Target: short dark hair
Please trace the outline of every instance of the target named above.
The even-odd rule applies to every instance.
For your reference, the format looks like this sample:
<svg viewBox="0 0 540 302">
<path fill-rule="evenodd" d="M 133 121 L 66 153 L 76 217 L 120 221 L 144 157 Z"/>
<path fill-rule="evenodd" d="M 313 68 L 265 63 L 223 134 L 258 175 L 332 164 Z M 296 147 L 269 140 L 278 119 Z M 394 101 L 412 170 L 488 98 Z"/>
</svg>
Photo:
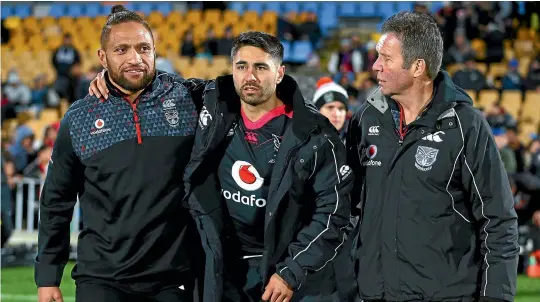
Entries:
<svg viewBox="0 0 540 302">
<path fill-rule="evenodd" d="M 149 26 L 147 22 L 139 15 L 135 12 L 127 10 L 124 6 L 120 5 L 115 5 L 111 10 L 111 14 L 109 15 L 106 23 L 103 27 L 100 40 L 101 44 L 101 48 L 104 49 L 106 44 L 107 44 L 112 26 L 124 23 L 131 22 L 135 22 L 143 25 L 149 32 L 153 41 L 153 36 L 152 31 Z"/>
<path fill-rule="evenodd" d="M 284 48 L 279 39 L 272 35 L 263 32 L 255 31 L 248 31 L 240 34 L 234 41 L 231 51 L 231 61 L 239 50 L 241 48 L 245 46 L 251 46 L 259 48 L 270 55 L 280 66 L 282 62 L 284 54 Z"/>
<path fill-rule="evenodd" d="M 382 33 L 395 33 L 401 43 L 402 53 L 404 60 L 404 64 L 403 68 L 409 69 L 416 59 L 422 59 L 426 62 L 428 76 L 432 79 L 436 77 L 441 67 L 444 48 L 442 36 L 437 24 L 433 18 L 429 14 L 406 11 L 402 11 L 392 16 L 382 24 Z"/>
</svg>

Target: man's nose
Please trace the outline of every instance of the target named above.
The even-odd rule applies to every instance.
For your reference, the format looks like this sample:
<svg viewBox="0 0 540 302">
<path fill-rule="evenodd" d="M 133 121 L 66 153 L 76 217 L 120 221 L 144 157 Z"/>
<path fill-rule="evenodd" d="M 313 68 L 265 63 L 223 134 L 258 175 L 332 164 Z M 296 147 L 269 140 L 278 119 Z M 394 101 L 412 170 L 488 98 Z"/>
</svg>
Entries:
<svg viewBox="0 0 540 302">
<path fill-rule="evenodd" d="M 142 63 L 142 58 L 140 54 L 134 49 L 130 49 L 128 52 L 127 57 L 127 62 L 136 65 Z"/>
</svg>

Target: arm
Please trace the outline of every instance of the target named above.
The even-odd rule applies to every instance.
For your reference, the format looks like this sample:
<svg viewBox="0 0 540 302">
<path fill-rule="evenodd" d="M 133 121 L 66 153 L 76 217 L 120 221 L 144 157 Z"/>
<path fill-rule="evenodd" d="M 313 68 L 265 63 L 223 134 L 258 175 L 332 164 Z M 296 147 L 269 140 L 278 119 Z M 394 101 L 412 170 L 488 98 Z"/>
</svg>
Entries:
<svg viewBox="0 0 540 302">
<path fill-rule="evenodd" d="M 40 219 L 38 235 L 38 252 L 35 264 L 35 281 L 38 287 L 60 286 L 61 280 L 64 268 L 68 260 L 70 244 L 70 224 L 73 213 L 73 209 L 77 199 L 77 193 L 82 189 L 83 179 L 83 167 L 73 149 L 69 131 L 69 112 L 62 121 L 49 164 L 48 171 L 40 199 Z"/>
<path fill-rule="evenodd" d="M 349 193 L 351 189 L 354 177 L 352 173 L 346 164 L 345 148 L 338 139 L 328 138 L 328 142 L 321 147 L 314 158 L 315 173 L 312 177 L 312 183 L 315 195 L 315 208 L 311 223 L 304 227 L 299 233 L 296 240 L 288 246 L 288 257 L 281 263 L 277 264 L 276 270 L 278 275 L 282 278 L 294 289 L 298 289 L 304 281 L 308 273 L 321 270 L 331 261 L 335 259 L 346 238 L 345 228 L 348 226 L 350 214 L 350 204 Z"/>
<path fill-rule="evenodd" d="M 484 300 L 500 299 L 513 302 L 516 291 L 517 269 L 519 248 L 518 244 L 517 217 L 508 178 L 495 143 L 485 119 L 478 114 L 473 120 L 473 125 L 468 127 L 469 131 L 465 135 L 465 149 L 462 157 L 463 173 L 463 184 L 470 197 L 474 216 L 478 223 L 480 238 L 480 250 L 483 257 L 483 273 L 480 288 L 480 297 Z M 464 119 L 458 120 L 460 127 Z"/>
<path fill-rule="evenodd" d="M 354 184 L 351 191 L 351 216 L 359 216 L 361 211 L 359 207 L 361 200 L 364 183 L 364 169 L 361 164 L 361 157 L 360 153 L 361 143 L 361 119 L 365 111 L 366 107 L 362 106 L 358 112 L 354 114 L 348 126 L 346 141 L 347 157 L 347 162 L 354 174 L 355 175 Z"/>
</svg>

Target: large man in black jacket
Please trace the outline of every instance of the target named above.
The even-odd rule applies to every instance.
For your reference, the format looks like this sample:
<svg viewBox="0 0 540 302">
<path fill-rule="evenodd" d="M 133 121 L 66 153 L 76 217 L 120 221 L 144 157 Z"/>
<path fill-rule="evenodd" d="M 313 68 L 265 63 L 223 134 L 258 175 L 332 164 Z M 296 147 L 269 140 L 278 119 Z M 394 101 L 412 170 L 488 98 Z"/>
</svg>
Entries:
<svg viewBox="0 0 540 302">
<path fill-rule="evenodd" d="M 195 91 L 199 88 L 203 92 L 204 106 L 200 115 L 192 157 L 186 169 L 188 205 L 196 217 L 207 259 L 204 286 L 204 301 L 291 301 L 297 301 L 336 294 L 333 263 L 345 240 L 345 228 L 349 222 L 350 207 L 349 194 L 354 177 L 345 162 L 345 149 L 332 125 L 310 105 L 306 103 L 295 81 L 284 74 L 282 45 L 275 37 L 259 32 L 248 32 L 240 35 L 233 48 L 233 74 L 191 88 Z"/>
<path fill-rule="evenodd" d="M 378 73 L 379 88 L 353 117 L 348 133 L 348 159 L 356 177 L 352 201 L 353 207 L 360 203 L 361 222 L 354 244 L 359 298 L 364 300 L 409 301 L 513 301 L 516 288 L 518 253 L 516 216 L 508 180 L 488 125 L 482 115 L 473 107 L 470 97 L 460 88 L 454 85 L 446 72 L 440 71 L 443 49 L 442 38 L 436 24 L 428 15 L 403 12 L 392 17 L 384 23 L 382 36 L 377 46 L 379 56 L 373 67 Z"/>
<path fill-rule="evenodd" d="M 110 94 L 107 100 L 89 96 L 73 104 L 63 118 L 53 152 L 41 197 L 40 209 L 39 244 L 35 268 L 35 276 L 40 302 L 61 301 L 59 286 L 69 254 L 70 224 L 74 206 L 78 197 L 81 205 L 84 227 L 79 236 L 77 262 L 72 274 L 77 284 L 76 301 L 191 301 L 193 277 L 199 239 L 192 216 L 181 203 L 184 196 L 183 173 L 192 150 L 197 122 L 197 110 L 186 86 L 168 74 L 156 73 L 154 43 L 148 24 L 137 14 L 116 6 L 102 31 L 102 48 L 99 52 L 101 63 L 108 71 L 105 77 Z"/>
</svg>

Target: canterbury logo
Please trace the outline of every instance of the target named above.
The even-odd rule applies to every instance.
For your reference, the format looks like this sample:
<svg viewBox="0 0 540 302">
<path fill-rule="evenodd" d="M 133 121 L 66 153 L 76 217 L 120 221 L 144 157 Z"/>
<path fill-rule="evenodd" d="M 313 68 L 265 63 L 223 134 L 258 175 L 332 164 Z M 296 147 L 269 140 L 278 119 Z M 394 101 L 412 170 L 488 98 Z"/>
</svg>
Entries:
<svg viewBox="0 0 540 302">
<path fill-rule="evenodd" d="M 379 135 L 379 126 L 373 126 L 369 127 L 368 131 L 368 135 Z"/>
<path fill-rule="evenodd" d="M 432 134 L 428 134 L 428 135 L 422 138 L 422 140 L 424 140 L 436 142 L 441 142 L 444 140 L 439 136 L 446 134 L 442 131 L 439 131 Z"/>
</svg>

